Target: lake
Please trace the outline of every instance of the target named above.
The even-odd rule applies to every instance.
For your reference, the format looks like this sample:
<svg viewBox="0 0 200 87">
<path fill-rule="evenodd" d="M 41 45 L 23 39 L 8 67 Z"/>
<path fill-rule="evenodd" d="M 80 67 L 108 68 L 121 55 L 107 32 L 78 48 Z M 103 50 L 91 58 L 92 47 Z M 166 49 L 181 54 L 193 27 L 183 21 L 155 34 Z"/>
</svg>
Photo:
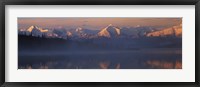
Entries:
<svg viewBox="0 0 200 87">
<path fill-rule="evenodd" d="M 59 51 L 42 51 L 38 52 L 26 51 L 19 51 L 18 56 L 18 69 L 182 69 L 182 49 L 178 48 L 158 48 L 152 49 L 154 48 L 149 48 L 147 49 L 124 50 L 72 50 L 57 52 Z"/>
</svg>

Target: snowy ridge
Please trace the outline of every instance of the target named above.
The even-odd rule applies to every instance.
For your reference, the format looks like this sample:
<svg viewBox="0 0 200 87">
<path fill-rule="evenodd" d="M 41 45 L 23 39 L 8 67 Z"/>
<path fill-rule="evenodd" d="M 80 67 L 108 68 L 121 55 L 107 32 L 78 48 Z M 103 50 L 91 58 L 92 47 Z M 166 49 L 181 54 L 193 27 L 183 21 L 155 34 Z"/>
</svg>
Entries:
<svg viewBox="0 0 200 87">
<path fill-rule="evenodd" d="M 43 29 L 36 26 L 31 26 L 26 30 L 29 32 L 31 32 L 35 29 L 40 31 L 41 32 L 48 32 L 48 30 L 47 29 Z"/>
<path fill-rule="evenodd" d="M 31 26 L 26 30 L 27 32 L 25 33 L 29 33 L 27 34 L 38 37 L 42 37 L 42 35 L 45 35 L 43 34 L 49 31 L 47 29 L 43 29 L 39 27 L 35 26 Z"/>
<path fill-rule="evenodd" d="M 101 29 L 101 30 L 98 34 L 98 36 L 109 37 L 107 38 L 119 36 L 120 34 L 120 29 L 113 26 L 111 25 L 113 24 L 109 24 L 106 28 Z"/>
<path fill-rule="evenodd" d="M 154 31 L 147 34 L 145 35 L 148 37 L 153 37 L 166 36 L 172 36 L 181 37 L 182 35 L 182 24 L 181 24 L 179 25 L 178 25 L 168 28 L 163 29 L 158 31 Z"/>
</svg>

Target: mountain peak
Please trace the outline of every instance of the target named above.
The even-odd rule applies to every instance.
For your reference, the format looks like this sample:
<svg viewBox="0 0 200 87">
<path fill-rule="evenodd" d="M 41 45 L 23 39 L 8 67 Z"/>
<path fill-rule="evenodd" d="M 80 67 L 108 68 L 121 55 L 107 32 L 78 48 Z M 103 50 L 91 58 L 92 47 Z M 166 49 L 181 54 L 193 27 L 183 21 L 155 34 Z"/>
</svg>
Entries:
<svg viewBox="0 0 200 87">
<path fill-rule="evenodd" d="M 26 30 L 29 32 L 33 32 L 31 31 L 36 30 L 42 32 L 49 32 L 47 31 L 49 30 L 40 28 L 37 26 L 33 25 L 31 26 Z"/>
<path fill-rule="evenodd" d="M 117 28 L 111 24 L 110 24 L 106 27 L 104 27 L 108 29 L 111 28 Z"/>
<path fill-rule="evenodd" d="M 98 34 L 98 36 L 101 36 L 108 37 L 108 38 L 120 35 L 120 29 L 115 27 L 111 24 L 110 24 L 105 28 L 101 29 L 101 30 Z"/>
<path fill-rule="evenodd" d="M 80 27 L 78 27 L 78 29 L 77 27 L 75 31 L 78 32 L 82 31 L 84 29 Z"/>
</svg>

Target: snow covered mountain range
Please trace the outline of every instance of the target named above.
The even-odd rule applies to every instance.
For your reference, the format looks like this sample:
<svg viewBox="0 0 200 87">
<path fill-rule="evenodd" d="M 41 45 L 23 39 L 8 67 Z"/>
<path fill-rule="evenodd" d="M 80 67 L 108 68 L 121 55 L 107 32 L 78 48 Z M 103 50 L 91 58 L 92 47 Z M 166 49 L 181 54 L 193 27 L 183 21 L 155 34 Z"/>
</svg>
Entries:
<svg viewBox="0 0 200 87">
<path fill-rule="evenodd" d="M 143 27 L 139 26 L 135 27 L 124 27 L 120 28 L 112 25 L 113 24 L 109 24 L 108 26 L 99 30 L 94 30 L 86 29 L 79 27 L 75 29 L 50 29 L 44 29 L 37 26 L 31 26 L 27 29 L 19 29 L 19 35 L 27 35 L 37 37 L 55 38 L 61 38 L 65 39 L 69 38 L 73 39 L 82 38 L 87 39 L 102 38 L 100 37 L 107 38 L 131 38 L 148 37 L 165 37 L 169 36 L 178 37 L 182 37 L 182 24 L 167 28 L 159 29 L 160 30 L 150 27 Z"/>
<path fill-rule="evenodd" d="M 47 29 L 43 29 L 36 26 L 31 26 L 26 30 L 21 30 L 20 29 L 19 34 L 31 35 L 37 37 L 41 37 L 47 32 L 49 31 Z"/>
</svg>

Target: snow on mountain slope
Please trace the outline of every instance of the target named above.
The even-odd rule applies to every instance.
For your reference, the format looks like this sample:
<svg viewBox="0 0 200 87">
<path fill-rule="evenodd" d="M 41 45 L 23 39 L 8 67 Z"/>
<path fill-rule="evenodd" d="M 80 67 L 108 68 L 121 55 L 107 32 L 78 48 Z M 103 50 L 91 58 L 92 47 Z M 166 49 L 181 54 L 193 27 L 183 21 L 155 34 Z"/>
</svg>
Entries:
<svg viewBox="0 0 200 87">
<path fill-rule="evenodd" d="M 107 38 L 119 36 L 120 34 L 120 29 L 113 26 L 112 25 L 111 23 L 110 25 L 109 25 L 105 28 L 101 29 L 101 30 L 98 34 L 98 36 L 109 37 Z"/>
<path fill-rule="evenodd" d="M 148 37 L 153 37 L 166 36 L 172 36 L 181 37 L 182 35 L 182 24 L 168 28 L 163 29 L 158 31 L 151 32 L 145 35 Z"/>
<path fill-rule="evenodd" d="M 156 28 L 144 26 L 137 26 L 135 27 L 122 27 L 120 30 L 120 35 L 121 37 L 130 38 L 137 38 L 142 37 L 146 35 L 146 33 L 152 32 L 152 31 L 156 30 Z"/>
<path fill-rule="evenodd" d="M 100 36 L 111 37 L 109 31 L 108 33 L 107 28 L 105 28 L 101 30 L 98 34 L 98 36 Z"/>
<path fill-rule="evenodd" d="M 67 36 L 71 37 L 73 34 L 71 32 L 67 31 Z"/>
<path fill-rule="evenodd" d="M 47 29 L 43 29 L 36 26 L 31 26 L 25 31 L 29 32 L 32 36 L 36 36 L 39 37 L 37 36 L 42 37 L 42 36 L 45 32 L 49 32 L 48 31 Z"/>
<path fill-rule="evenodd" d="M 34 30 L 39 30 L 41 32 L 48 32 L 48 30 L 47 29 L 43 29 L 36 26 L 30 26 L 27 30 L 28 32 L 32 32 Z"/>
</svg>

